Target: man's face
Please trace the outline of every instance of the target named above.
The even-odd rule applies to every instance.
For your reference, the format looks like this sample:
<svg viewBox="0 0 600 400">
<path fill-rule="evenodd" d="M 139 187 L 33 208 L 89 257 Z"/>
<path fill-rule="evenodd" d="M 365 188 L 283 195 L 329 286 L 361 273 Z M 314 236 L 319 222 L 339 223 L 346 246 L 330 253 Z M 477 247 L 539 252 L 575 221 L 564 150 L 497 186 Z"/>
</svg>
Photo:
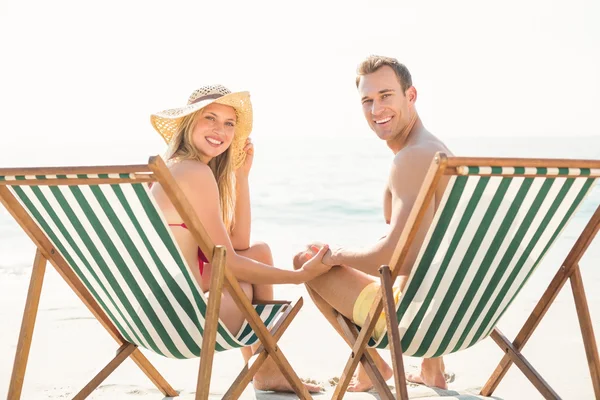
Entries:
<svg viewBox="0 0 600 400">
<path fill-rule="evenodd" d="M 397 77 L 393 69 L 388 66 L 384 66 L 373 73 L 362 76 L 358 85 L 358 89 L 362 104 L 364 115 L 369 125 L 379 138 L 386 141 L 392 140 L 398 136 L 409 123 L 412 115 L 412 111 L 416 95 L 413 89 L 409 88 L 405 94 Z"/>
</svg>

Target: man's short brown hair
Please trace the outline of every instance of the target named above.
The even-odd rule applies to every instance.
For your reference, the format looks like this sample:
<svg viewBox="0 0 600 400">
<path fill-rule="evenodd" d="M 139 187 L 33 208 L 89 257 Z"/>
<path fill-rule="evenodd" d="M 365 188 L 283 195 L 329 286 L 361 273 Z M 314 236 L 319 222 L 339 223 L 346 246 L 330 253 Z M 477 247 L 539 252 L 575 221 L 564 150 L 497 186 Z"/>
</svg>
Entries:
<svg viewBox="0 0 600 400">
<path fill-rule="evenodd" d="M 360 63 L 357 70 L 356 84 L 358 88 L 361 76 L 376 72 L 376 71 L 384 66 L 388 66 L 393 69 L 401 85 L 403 91 L 405 91 L 412 86 L 412 78 L 410 73 L 406 66 L 398 61 L 397 59 L 383 56 L 372 55 Z"/>
</svg>

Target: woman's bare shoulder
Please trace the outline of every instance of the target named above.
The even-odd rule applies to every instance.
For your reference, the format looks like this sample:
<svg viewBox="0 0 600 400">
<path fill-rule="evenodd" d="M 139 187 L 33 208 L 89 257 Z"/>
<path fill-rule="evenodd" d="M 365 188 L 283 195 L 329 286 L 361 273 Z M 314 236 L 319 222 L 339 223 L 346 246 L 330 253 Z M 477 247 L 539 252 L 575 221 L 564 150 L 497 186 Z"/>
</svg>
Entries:
<svg viewBox="0 0 600 400">
<path fill-rule="evenodd" d="M 174 163 L 168 167 L 171 173 L 175 178 L 177 180 L 183 179 L 184 180 L 193 179 L 191 180 L 212 178 L 214 181 L 214 176 L 209 166 L 199 161 L 191 160 L 185 160 Z"/>
</svg>

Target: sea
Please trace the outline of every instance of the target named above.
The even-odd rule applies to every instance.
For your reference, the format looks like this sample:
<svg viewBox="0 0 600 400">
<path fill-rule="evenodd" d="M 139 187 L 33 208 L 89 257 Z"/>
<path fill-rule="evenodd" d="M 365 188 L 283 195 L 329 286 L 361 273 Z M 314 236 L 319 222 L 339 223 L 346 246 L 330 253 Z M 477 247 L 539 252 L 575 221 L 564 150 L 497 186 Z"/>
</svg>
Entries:
<svg viewBox="0 0 600 400">
<path fill-rule="evenodd" d="M 255 156 L 250 178 L 252 214 L 252 240 L 267 242 L 272 249 L 276 267 L 291 268 L 293 255 L 309 243 L 316 241 L 327 243 L 331 246 L 360 247 L 370 246 L 387 233 L 388 228 L 383 219 L 382 200 L 393 155 L 385 143 L 366 133 L 365 136 L 331 137 L 273 136 L 255 139 Z M 518 137 L 440 137 L 455 155 L 466 156 L 600 159 L 600 136 L 529 137 L 525 135 Z M 29 239 L 4 208 L 0 205 L 0 279 L 5 275 L 28 275 L 33 259 L 35 248 Z M 556 245 L 563 248 L 575 240 L 600 202 L 600 185 L 596 185 Z M 99 164 L 127 163 L 121 152 L 112 157 L 110 149 L 93 149 L 94 154 L 103 154 L 103 159 L 89 157 Z M 589 252 L 600 256 L 600 240 L 595 240 Z M 60 159 L 47 159 L 45 164 L 60 165 Z M 130 163 L 138 163 L 146 155 L 137 155 Z M 593 280 L 600 284 L 600 272 L 594 272 Z"/>
</svg>

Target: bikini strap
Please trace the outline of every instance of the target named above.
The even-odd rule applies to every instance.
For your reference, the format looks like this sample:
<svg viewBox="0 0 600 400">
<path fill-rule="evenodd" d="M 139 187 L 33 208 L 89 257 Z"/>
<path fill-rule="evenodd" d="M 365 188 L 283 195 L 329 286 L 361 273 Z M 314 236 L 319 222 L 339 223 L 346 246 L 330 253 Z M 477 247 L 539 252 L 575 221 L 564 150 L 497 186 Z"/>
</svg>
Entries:
<svg viewBox="0 0 600 400">
<path fill-rule="evenodd" d="M 185 223 L 180 223 L 182 224 L 168 224 L 168 226 L 175 226 L 182 227 L 186 229 L 188 229 Z"/>
</svg>

